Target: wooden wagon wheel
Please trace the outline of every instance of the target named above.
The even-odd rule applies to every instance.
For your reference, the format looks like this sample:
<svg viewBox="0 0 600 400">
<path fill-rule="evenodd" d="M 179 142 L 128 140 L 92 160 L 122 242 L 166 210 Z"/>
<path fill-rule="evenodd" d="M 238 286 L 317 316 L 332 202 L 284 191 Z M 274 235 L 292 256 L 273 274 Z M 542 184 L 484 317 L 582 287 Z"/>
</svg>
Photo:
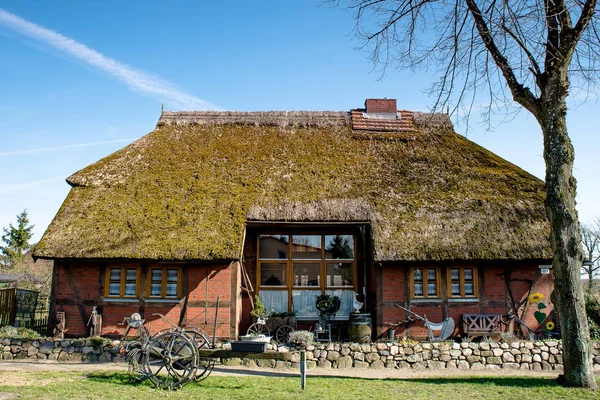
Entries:
<svg viewBox="0 0 600 400">
<path fill-rule="evenodd" d="M 196 376 L 198 365 L 198 358 L 196 346 L 190 337 L 184 334 L 177 332 L 162 332 L 153 337 L 144 348 L 143 371 L 153 384 L 160 388 L 171 390 L 175 390 L 180 388 L 191 381 Z"/>
<path fill-rule="evenodd" d="M 295 330 L 292 326 L 288 325 L 282 325 L 282 326 L 278 328 L 275 334 L 275 338 L 277 342 L 277 343 L 282 344 L 288 343 L 289 341 L 289 334 Z"/>
<path fill-rule="evenodd" d="M 264 323 L 260 323 L 256 322 L 258 323 L 254 323 L 248 328 L 247 333 L 247 335 L 261 335 L 270 336 L 270 331 L 266 324 Z"/>
<path fill-rule="evenodd" d="M 193 379 L 197 382 L 205 379 L 209 376 L 213 369 L 217 359 L 205 357 L 198 357 L 198 368 L 195 376 Z M 190 329 L 185 331 L 185 332 L 192 340 L 195 344 L 197 350 L 204 349 L 208 349 L 213 348 L 210 341 L 204 333 L 198 330 L 194 329 Z"/>
</svg>

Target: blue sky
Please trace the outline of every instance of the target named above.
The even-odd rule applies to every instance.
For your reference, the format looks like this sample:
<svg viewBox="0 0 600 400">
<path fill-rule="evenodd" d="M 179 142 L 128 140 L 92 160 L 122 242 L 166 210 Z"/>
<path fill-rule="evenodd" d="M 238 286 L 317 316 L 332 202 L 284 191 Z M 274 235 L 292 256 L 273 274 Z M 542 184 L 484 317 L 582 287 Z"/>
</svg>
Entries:
<svg viewBox="0 0 600 400">
<path fill-rule="evenodd" d="M 259 110 L 346 110 L 362 107 L 365 98 L 396 97 L 400 109 L 426 111 L 433 100 L 425 94 L 436 75 L 391 70 L 382 81 L 351 36 L 354 23 L 351 15 L 341 10 L 318 6 L 318 1 L 209 2 L 185 1 L 166 3 L 157 1 L 95 2 L 3 0 L 0 8 L 0 228 L 15 222 L 17 213 L 26 208 L 35 227 L 34 241 L 39 239 L 69 191 L 66 177 L 151 131 L 159 117 L 162 103 L 169 110 L 196 109 Z M 575 144 L 579 218 L 584 222 L 600 215 L 600 194 L 596 163 L 600 140 L 598 133 L 598 104 L 596 100 L 586 104 L 571 100 L 568 120 L 570 133 Z M 468 132 L 469 138 L 542 179 L 544 174 L 541 133 L 534 119 L 524 113 L 488 132 L 474 119 Z M 456 131 L 465 134 L 466 127 L 458 123 Z"/>
</svg>

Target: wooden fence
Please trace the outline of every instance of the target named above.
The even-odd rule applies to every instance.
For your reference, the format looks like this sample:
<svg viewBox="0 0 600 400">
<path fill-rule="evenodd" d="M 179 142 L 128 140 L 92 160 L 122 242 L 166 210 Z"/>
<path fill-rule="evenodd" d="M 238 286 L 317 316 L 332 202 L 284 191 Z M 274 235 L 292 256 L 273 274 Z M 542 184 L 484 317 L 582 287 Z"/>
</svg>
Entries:
<svg viewBox="0 0 600 400">
<path fill-rule="evenodd" d="M 10 288 L 8 289 L 0 289 L 0 326 L 11 325 L 14 323 L 15 314 L 16 310 L 16 288 Z"/>
</svg>

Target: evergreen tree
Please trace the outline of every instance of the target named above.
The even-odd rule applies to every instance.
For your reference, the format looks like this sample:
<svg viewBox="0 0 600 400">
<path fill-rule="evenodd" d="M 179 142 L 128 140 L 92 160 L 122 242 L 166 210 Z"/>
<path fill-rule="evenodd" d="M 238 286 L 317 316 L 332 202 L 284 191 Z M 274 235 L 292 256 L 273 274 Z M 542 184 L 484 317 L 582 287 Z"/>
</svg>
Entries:
<svg viewBox="0 0 600 400">
<path fill-rule="evenodd" d="M 32 236 L 32 231 L 34 226 L 30 225 L 27 213 L 27 210 L 23 210 L 17 217 L 17 226 L 15 227 L 11 224 L 9 224 L 9 228 L 3 228 L 4 233 L 2 237 L 2 241 L 5 245 L 0 247 L 0 266 L 5 267 L 13 267 L 23 260 L 25 253 L 31 248 L 31 244 L 29 242 Z"/>
</svg>

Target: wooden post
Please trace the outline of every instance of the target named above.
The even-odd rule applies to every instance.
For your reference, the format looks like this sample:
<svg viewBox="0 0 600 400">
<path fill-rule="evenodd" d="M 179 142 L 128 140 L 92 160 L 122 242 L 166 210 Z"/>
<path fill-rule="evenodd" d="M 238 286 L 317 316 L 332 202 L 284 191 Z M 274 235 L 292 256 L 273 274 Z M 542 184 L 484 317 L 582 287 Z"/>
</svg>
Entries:
<svg viewBox="0 0 600 400">
<path fill-rule="evenodd" d="M 306 385 L 306 351 L 301 349 L 300 354 L 300 371 L 301 385 L 301 389 L 304 390 Z"/>
</svg>

